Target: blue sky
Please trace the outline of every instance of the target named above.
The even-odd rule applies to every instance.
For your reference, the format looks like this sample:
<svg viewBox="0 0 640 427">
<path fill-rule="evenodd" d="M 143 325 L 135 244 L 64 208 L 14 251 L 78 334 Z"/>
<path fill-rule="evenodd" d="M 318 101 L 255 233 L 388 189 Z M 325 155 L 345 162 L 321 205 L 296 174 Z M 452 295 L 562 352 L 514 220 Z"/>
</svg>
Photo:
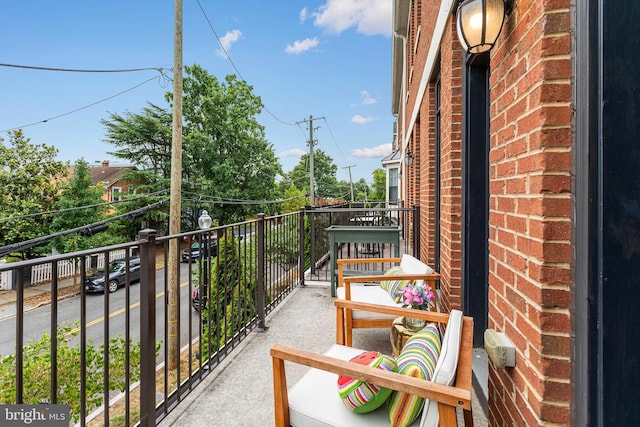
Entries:
<svg viewBox="0 0 640 427">
<path fill-rule="evenodd" d="M 221 80 L 228 74 L 238 74 L 233 65 L 261 99 L 267 109 L 258 118 L 285 171 L 290 171 L 299 161 L 300 154 L 308 151 L 308 126 L 304 123 L 296 124 L 314 115 L 316 147 L 328 153 L 338 167 L 337 179 L 348 181 L 350 165 L 354 181 L 363 178 L 371 184 L 373 170 L 382 166 L 380 160 L 391 151 L 393 117 L 391 113 L 391 0 L 253 0 L 235 1 L 183 0 L 183 65 L 198 64 Z M 174 2 L 170 0 L 52 1 L 6 1 L 0 14 L 0 63 L 54 68 L 103 70 L 145 68 L 164 68 L 170 77 L 173 63 Z M 0 138 L 7 140 L 7 129 L 21 128 L 32 143 L 52 145 L 59 150 L 59 159 L 72 162 L 82 157 L 90 164 L 104 160 L 117 164 L 123 162 L 107 154 L 115 148 L 103 142 L 105 131 L 100 121 L 111 114 L 140 113 L 149 101 L 165 108 L 164 94 L 172 89 L 172 83 L 153 70 L 127 73 L 74 73 L 33 70 L 0 66 Z M 227 50 L 232 62 L 224 55 L 216 34 Z"/>
</svg>

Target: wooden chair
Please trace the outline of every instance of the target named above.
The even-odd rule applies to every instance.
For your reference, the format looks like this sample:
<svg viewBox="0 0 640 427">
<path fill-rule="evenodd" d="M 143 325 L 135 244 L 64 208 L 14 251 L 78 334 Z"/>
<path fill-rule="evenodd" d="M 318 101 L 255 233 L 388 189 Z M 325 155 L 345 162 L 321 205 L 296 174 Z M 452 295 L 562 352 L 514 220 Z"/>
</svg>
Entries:
<svg viewBox="0 0 640 427">
<path fill-rule="evenodd" d="M 338 260 L 338 282 L 337 295 L 338 299 L 342 299 L 373 304 L 397 307 L 401 307 L 401 303 L 396 303 L 391 295 L 379 286 L 380 282 L 387 280 L 407 280 L 412 282 L 423 281 L 429 285 L 436 293 L 436 284 L 440 279 L 440 275 L 434 272 L 430 267 L 413 257 L 405 254 L 402 258 L 341 259 Z M 339 342 L 348 346 L 352 346 L 352 330 L 359 328 L 391 328 L 394 317 L 375 312 L 373 313 L 354 310 L 347 308 L 343 311 L 344 319 L 336 318 L 336 328 Z M 398 264 L 404 273 L 391 276 L 386 276 L 381 272 L 377 274 L 357 275 L 344 274 L 355 264 L 365 268 L 372 265 L 386 265 Z M 438 303 L 436 300 L 436 312 Z"/>
<path fill-rule="evenodd" d="M 350 358 L 364 351 L 343 345 L 339 342 L 323 355 L 278 344 L 271 348 L 273 371 L 275 414 L 276 427 L 315 425 L 361 427 L 389 426 L 387 412 L 382 408 L 367 414 L 356 414 L 348 410 L 339 399 L 336 387 L 337 375 L 344 375 L 384 387 L 430 399 L 424 406 L 424 412 L 412 426 L 431 427 L 437 426 L 448 427 L 457 425 L 456 408 L 463 409 L 465 426 L 473 426 L 471 402 L 473 319 L 457 312 L 455 317 L 458 328 L 454 326 L 448 327 L 443 340 L 443 349 L 434 374 L 435 380 L 453 385 L 448 385 L 407 376 L 350 362 Z M 370 311 L 396 316 L 410 316 L 448 325 L 450 314 L 383 306 L 336 299 L 337 317 L 344 319 L 344 311 L 348 309 Z M 290 390 L 287 386 L 285 361 L 312 367 Z M 445 378 L 438 373 L 442 363 Z"/>
</svg>

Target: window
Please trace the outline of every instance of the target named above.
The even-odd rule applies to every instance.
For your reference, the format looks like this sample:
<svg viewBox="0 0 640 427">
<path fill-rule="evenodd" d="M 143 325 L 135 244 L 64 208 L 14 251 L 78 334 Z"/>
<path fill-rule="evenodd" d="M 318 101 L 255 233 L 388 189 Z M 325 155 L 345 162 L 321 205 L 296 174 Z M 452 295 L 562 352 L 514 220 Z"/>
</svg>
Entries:
<svg viewBox="0 0 640 427">
<path fill-rule="evenodd" d="M 398 202 L 398 172 L 399 172 L 398 168 L 389 168 L 389 185 L 388 189 L 389 199 L 390 202 Z"/>
<path fill-rule="evenodd" d="M 113 187 L 112 190 L 112 201 L 120 201 L 122 198 L 122 188 L 120 187 Z"/>
</svg>

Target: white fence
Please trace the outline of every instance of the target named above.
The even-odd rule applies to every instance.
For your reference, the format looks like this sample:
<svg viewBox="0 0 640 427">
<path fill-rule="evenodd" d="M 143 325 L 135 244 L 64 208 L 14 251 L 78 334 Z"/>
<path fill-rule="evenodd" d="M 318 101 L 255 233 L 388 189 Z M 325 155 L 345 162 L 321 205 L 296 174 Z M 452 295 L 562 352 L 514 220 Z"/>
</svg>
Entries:
<svg viewBox="0 0 640 427">
<path fill-rule="evenodd" d="M 31 274 L 31 285 L 51 282 L 52 277 L 52 263 L 44 263 L 32 267 Z M 62 260 L 57 262 L 57 273 L 60 280 L 73 277 L 79 267 L 79 262 L 74 262 L 74 260 Z M 9 290 L 13 289 L 13 271 L 5 271 L 0 274 L 0 290 Z M 96 257 L 96 268 L 104 268 L 105 260 L 104 252 L 93 255 Z M 111 252 L 110 259 L 115 260 L 125 258 L 126 253 L 124 249 Z M 91 264 L 91 257 L 87 256 L 85 265 L 93 267 Z"/>
</svg>

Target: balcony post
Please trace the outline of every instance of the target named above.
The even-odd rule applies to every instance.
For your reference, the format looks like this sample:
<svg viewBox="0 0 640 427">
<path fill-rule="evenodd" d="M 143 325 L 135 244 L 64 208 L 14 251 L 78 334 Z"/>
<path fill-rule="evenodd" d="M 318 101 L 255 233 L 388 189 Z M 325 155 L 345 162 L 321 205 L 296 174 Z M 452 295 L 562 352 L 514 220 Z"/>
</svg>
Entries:
<svg viewBox="0 0 640 427">
<path fill-rule="evenodd" d="M 304 231 L 305 215 L 305 211 L 304 207 L 301 207 L 299 213 L 299 249 L 300 253 L 299 258 L 299 275 L 300 285 L 304 287 L 305 262 L 305 236 Z"/>
<path fill-rule="evenodd" d="M 257 248 L 258 252 L 257 267 L 257 313 L 258 319 L 257 332 L 265 332 L 267 328 L 265 324 L 266 314 L 265 281 L 265 214 L 260 212 L 258 215 L 257 227 L 258 237 Z"/>
<path fill-rule="evenodd" d="M 156 230 L 146 229 L 139 232 L 140 242 L 140 258 L 141 262 L 140 291 L 140 383 L 140 427 L 155 427 L 156 421 L 155 405 L 156 363 L 155 357 L 156 335 L 156 306 L 155 301 L 156 281 L 155 277 L 156 269 Z M 173 252 L 170 256 L 176 256 Z"/>
<path fill-rule="evenodd" d="M 310 234 L 310 262 L 311 274 L 313 277 L 316 273 L 316 256 L 315 252 L 316 246 L 315 220 L 315 213 L 313 212 L 314 208 L 313 206 L 309 206 L 308 209 L 309 214 Z"/>
</svg>

